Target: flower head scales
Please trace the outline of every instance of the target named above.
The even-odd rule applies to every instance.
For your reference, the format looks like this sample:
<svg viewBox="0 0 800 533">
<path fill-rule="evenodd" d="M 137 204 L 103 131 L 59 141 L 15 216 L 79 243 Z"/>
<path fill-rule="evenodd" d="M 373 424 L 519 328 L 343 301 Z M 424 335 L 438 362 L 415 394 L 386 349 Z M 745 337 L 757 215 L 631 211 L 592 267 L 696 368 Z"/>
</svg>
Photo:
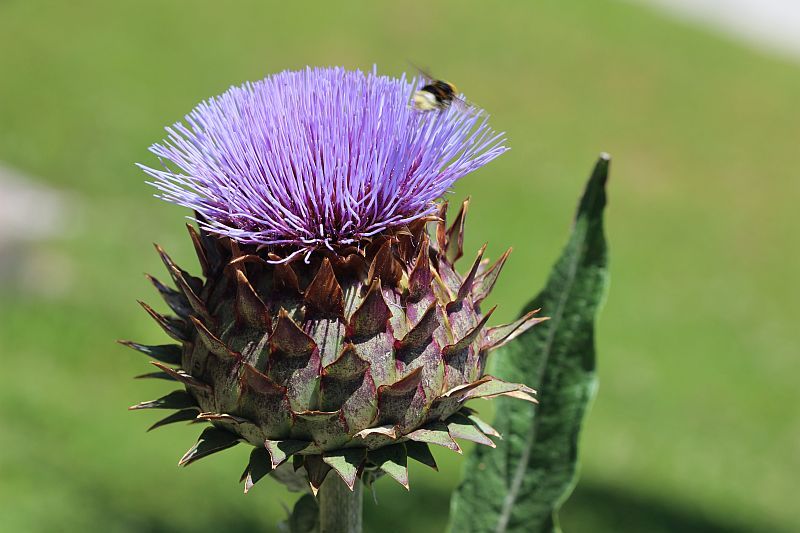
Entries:
<svg viewBox="0 0 800 533">
<path fill-rule="evenodd" d="M 503 137 L 489 128 L 485 114 L 453 105 L 444 111 L 420 112 L 409 106 L 411 94 L 423 82 L 335 68 L 308 68 L 302 71 L 286 71 L 237 87 L 198 105 L 182 122 L 167 128 L 167 138 L 149 149 L 162 160 L 163 170 L 138 165 L 152 177 L 162 199 L 193 209 L 207 230 L 244 243 L 288 248 L 292 257 L 325 246 L 350 245 L 436 212 L 434 202 L 458 179 L 504 153 Z"/>
</svg>

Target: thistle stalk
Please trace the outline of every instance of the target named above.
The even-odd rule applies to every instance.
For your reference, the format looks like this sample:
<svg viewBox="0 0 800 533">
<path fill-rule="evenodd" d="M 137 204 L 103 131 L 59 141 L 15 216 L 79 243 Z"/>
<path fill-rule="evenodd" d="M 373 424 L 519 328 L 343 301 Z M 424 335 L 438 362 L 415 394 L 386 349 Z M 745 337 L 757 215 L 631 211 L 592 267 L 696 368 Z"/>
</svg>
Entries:
<svg viewBox="0 0 800 533">
<path fill-rule="evenodd" d="M 354 490 L 350 490 L 339 476 L 331 475 L 326 478 L 321 487 L 318 495 L 319 503 L 320 533 L 362 533 L 362 510 L 363 504 L 361 482 L 356 482 Z"/>
</svg>

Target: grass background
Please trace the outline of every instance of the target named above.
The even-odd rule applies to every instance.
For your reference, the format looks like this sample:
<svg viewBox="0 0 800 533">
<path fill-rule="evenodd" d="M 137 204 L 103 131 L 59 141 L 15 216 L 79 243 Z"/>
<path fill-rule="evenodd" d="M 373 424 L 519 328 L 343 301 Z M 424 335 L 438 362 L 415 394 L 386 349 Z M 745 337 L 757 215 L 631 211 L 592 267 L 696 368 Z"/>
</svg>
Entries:
<svg viewBox="0 0 800 533">
<path fill-rule="evenodd" d="M 492 258 L 511 244 L 516 249 L 494 296 L 498 320 L 508 320 L 538 290 L 566 238 L 575 201 L 598 152 L 614 155 L 608 216 L 613 282 L 598 332 L 600 391 L 583 438 L 583 480 L 562 514 L 567 531 L 695 531 L 798 530 L 797 488 L 800 439 L 797 376 L 800 258 L 797 215 L 800 70 L 796 64 L 763 55 L 705 31 L 671 21 L 643 7 L 616 1 L 421 2 L 324 4 L 137 0 L 56 2 L 9 0 L 0 2 L 0 160 L 65 191 L 71 200 L 64 236 L 15 256 L 23 281 L 0 286 L 0 529 L 10 531 L 270 531 L 294 498 L 270 480 L 245 497 L 236 482 L 248 455 L 243 446 L 179 471 L 174 463 L 193 442 L 198 430 L 174 426 L 145 435 L 156 414 L 125 412 L 127 405 L 165 393 L 163 384 L 132 381 L 130 376 L 147 371 L 146 360 L 112 342 L 119 337 L 158 344 L 164 338 L 136 304 L 135 299 L 157 300 L 141 272 L 162 273 L 150 242 L 161 242 L 183 266 L 197 272 L 179 208 L 157 203 L 133 162 L 152 162 L 145 149 L 198 101 L 236 84 L 287 68 L 335 64 L 399 74 L 411 61 L 431 67 L 492 113 L 494 127 L 506 131 L 513 151 L 458 184 L 453 198 L 473 195 L 466 245 L 474 249 L 487 240 Z M 461 459 L 438 453 L 442 473 L 413 469 L 411 494 L 385 480 L 377 484 L 378 505 L 367 502 L 367 530 L 436 532 L 446 524 L 448 494 L 458 482 Z"/>
</svg>

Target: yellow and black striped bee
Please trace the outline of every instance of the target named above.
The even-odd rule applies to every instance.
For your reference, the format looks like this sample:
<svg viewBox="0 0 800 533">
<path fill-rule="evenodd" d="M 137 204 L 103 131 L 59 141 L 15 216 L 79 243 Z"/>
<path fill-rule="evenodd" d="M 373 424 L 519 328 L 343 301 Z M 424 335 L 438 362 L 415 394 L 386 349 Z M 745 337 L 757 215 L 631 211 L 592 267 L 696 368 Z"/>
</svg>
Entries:
<svg viewBox="0 0 800 533">
<path fill-rule="evenodd" d="M 450 106 L 457 94 L 457 88 L 451 83 L 441 80 L 432 80 L 421 88 L 413 93 L 412 99 L 415 110 L 422 111 L 443 110 Z"/>
<path fill-rule="evenodd" d="M 447 81 L 437 79 L 417 67 L 417 69 L 426 84 L 412 94 L 412 107 L 418 111 L 426 112 L 436 110 L 440 111 L 445 110 L 452 105 L 454 105 L 463 110 L 468 111 L 477 112 L 478 108 L 458 96 L 458 91 L 455 85 Z"/>
</svg>

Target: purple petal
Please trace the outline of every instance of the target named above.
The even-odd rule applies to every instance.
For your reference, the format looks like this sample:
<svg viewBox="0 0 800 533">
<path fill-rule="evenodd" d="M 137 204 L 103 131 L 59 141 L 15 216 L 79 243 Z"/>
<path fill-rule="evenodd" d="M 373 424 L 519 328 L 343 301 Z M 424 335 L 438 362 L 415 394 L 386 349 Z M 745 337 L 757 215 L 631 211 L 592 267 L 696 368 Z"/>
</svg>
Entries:
<svg viewBox="0 0 800 533">
<path fill-rule="evenodd" d="M 419 82 L 336 68 L 309 68 L 298 72 L 287 71 L 234 88 L 197 106 L 182 122 L 166 128 L 167 138 L 149 149 L 162 161 L 163 171 L 139 165 L 152 179 L 161 199 L 198 211 L 206 220 L 205 229 L 243 243 L 291 247 L 295 253 L 309 253 L 318 248 L 353 243 L 436 212 L 434 203 L 459 179 L 505 152 L 504 137 L 489 128 L 486 115 L 452 106 L 443 111 L 419 112 L 408 104 Z"/>
</svg>

